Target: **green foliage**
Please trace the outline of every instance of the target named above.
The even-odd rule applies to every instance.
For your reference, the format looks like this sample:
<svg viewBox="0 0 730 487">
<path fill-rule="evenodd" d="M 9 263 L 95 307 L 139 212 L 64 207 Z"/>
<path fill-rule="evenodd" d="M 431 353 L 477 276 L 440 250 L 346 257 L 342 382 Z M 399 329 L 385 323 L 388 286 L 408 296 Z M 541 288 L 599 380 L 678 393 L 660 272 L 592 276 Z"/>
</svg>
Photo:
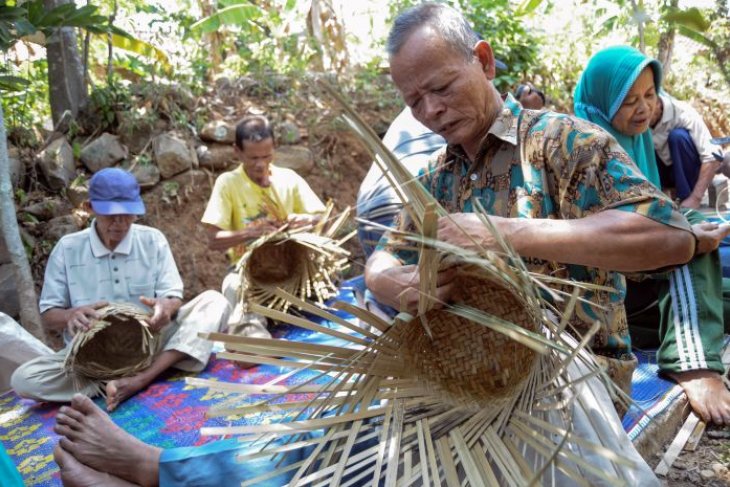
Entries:
<svg viewBox="0 0 730 487">
<path fill-rule="evenodd" d="M 2 87 L 2 105 L 6 117 L 5 121 L 8 128 L 21 127 L 27 128 L 37 125 L 41 125 L 45 114 L 50 112 L 47 93 L 47 63 L 44 58 L 26 62 L 19 65 L 12 62 L 0 67 L 0 72 L 4 71 L 9 76 L 24 80 L 16 87 L 8 86 L 6 90 Z"/>
<path fill-rule="evenodd" d="M 118 124 L 117 113 L 127 113 L 132 107 L 132 99 L 128 88 L 120 83 L 112 80 L 109 84 L 96 88 L 90 93 L 89 102 L 89 106 L 87 110 L 89 119 L 87 122 L 94 126 L 89 129 L 99 131 L 104 131 L 115 128 Z"/>
<path fill-rule="evenodd" d="M 705 19 L 701 11 L 695 7 L 684 10 L 670 9 L 662 16 L 662 20 L 678 26 L 683 26 L 698 32 L 704 32 L 708 30 L 710 26 L 710 22 Z"/>
<path fill-rule="evenodd" d="M 210 33 L 218 31 L 223 26 L 242 26 L 251 24 L 260 19 L 265 13 L 259 6 L 248 3 L 244 3 L 234 5 L 224 8 L 209 16 L 200 20 L 192 25 L 190 29 L 192 33 Z"/>
</svg>

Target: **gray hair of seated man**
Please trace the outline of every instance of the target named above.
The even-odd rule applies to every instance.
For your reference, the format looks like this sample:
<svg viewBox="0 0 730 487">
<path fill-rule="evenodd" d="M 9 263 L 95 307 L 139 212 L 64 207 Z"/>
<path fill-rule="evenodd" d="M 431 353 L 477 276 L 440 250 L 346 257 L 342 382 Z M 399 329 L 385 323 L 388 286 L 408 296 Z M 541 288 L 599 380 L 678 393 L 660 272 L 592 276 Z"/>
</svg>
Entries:
<svg viewBox="0 0 730 487">
<path fill-rule="evenodd" d="M 443 39 L 457 52 L 462 53 L 467 61 L 473 60 L 474 53 L 473 48 L 480 39 L 464 16 L 456 10 L 448 6 L 437 3 L 424 3 L 408 9 L 399 14 L 393 24 L 387 40 L 387 51 L 390 57 L 394 57 L 406 42 L 412 33 L 422 26 L 430 26 L 440 33 Z"/>
</svg>

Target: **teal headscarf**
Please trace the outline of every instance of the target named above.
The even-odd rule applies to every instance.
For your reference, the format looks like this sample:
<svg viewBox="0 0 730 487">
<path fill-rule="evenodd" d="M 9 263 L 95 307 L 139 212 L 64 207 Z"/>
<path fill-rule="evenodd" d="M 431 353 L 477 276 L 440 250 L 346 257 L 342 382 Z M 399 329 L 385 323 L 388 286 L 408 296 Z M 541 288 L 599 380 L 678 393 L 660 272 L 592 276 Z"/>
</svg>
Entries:
<svg viewBox="0 0 730 487">
<path fill-rule="evenodd" d="M 652 66 L 656 91 L 660 91 L 662 76 L 662 67 L 658 61 L 647 56 L 636 49 L 628 46 L 615 46 L 601 50 L 590 59 L 576 87 L 574 95 L 574 110 L 576 115 L 599 125 L 613 135 L 636 164 L 646 178 L 656 186 L 661 187 L 650 129 L 639 135 L 631 136 L 622 134 L 612 127 L 611 123 L 628 93 L 645 67 Z"/>
</svg>

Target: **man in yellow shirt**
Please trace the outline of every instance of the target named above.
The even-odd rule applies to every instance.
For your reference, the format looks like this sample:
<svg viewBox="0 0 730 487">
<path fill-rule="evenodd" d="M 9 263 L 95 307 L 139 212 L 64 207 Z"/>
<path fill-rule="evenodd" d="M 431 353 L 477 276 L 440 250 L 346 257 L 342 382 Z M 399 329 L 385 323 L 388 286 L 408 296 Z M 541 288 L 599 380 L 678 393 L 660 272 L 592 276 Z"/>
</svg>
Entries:
<svg viewBox="0 0 730 487">
<path fill-rule="evenodd" d="M 261 116 L 250 116 L 243 119 L 236 127 L 235 148 L 242 162 L 236 169 L 222 174 L 217 178 L 209 201 L 201 221 L 209 228 L 209 248 L 213 250 L 226 250 L 232 265 L 236 264 L 244 252 L 246 244 L 278 228 L 282 222 L 276 222 L 266 211 L 265 201 L 279 201 L 287 212 L 289 225 L 294 227 L 315 222 L 326 207 L 303 179 L 292 170 L 270 165 L 275 157 L 273 131 L 268 120 Z M 229 272 L 223 280 L 222 291 L 231 304 L 233 311 L 229 320 L 229 332 L 241 335 L 260 338 L 270 338 L 265 317 L 244 311 L 239 298 L 240 279 L 237 273 Z"/>
</svg>

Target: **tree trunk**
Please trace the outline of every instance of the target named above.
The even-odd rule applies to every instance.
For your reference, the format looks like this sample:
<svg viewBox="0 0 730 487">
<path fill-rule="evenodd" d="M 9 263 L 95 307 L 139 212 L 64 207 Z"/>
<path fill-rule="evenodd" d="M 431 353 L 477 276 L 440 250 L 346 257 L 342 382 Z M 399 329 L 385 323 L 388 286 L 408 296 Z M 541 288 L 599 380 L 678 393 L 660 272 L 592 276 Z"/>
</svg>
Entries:
<svg viewBox="0 0 730 487">
<path fill-rule="evenodd" d="M 82 61 L 78 51 L 76 31 L 69 27 L 57 28 L 48 39 L 46 43 L 48 68 L 49 98 L 54 125 L 60 120 L 64 112 L 68 110 L 75 118 L 80 110 L 86 103 L 88 96 L 87 86 L 84 82 L 84 74 Z M 73 2 L 71 0 L 43 0 L 47 11 L 60 5 Z"/>
<path fill-rule="evenodd" d="M 44 342 L 45 338 L 38 307 L 38 301 L 30 268 L 20 235 L 16 217 L 12 186 L 10 175 L 6 133 L 2 106 L 0 103 L 0 225 L 2 229 L 2 237 L 6 245 L 14 270 L 20 306 L 21 323 L 26 330 Z"/>
<path fill-rule="evenodd" d="M 671 64 L 673 53 L 673 49 L 676 36 L 676 28 L 673 22 L 664 22 L 665 30 L 661 32 L 658 44 L 658 51 L 657 58 L 662 65 L 665 79 L 668 77 L 671 71 Z M 679 0 L 669 0 L 663 9 L 672 10 L 677 8 Z"/>
</svg>

